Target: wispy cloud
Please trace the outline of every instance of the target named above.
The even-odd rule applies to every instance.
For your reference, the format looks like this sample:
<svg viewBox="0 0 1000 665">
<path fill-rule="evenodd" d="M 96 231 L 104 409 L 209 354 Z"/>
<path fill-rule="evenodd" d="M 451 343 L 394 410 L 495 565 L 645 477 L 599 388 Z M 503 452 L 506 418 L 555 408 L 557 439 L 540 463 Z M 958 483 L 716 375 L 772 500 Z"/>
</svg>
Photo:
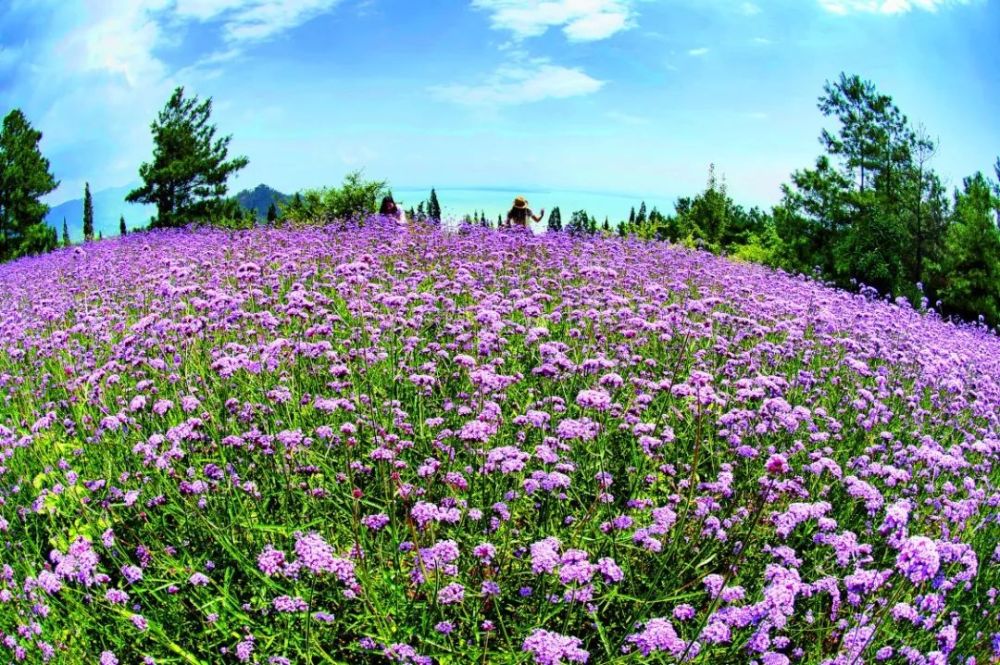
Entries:
<svg viewBox="0 0 1000 665">
<path fill-rule="evenodd" d="M 203 21 L 222 20 L 224 38 L 230 43 L 264 40 L 301 24 L 329 10 L 342 0 L 178 0 L 174 12 L 178 17 Z"/>
<path fill-rule="evenodd" d="M 949 6 L 969 4 L 969 0 L 819 0 L 820 7 L 834 14 L 843 15 L 854 13 L 900 14 L 915 10 L 921 10 L 934 12 L 941 8 L 945 8 Z"/>
<path fill-rule="evenodd" d="M 762 12 L 761 8 L 753 2 L 743 2 L 740 8 L 740 13 L 746 16 L 751 16 L 759 14 Z"/>
<path fill-rule="evenodd" d="M 570 41 L 593 41 L 602 40 L 631 27 L 634 17 L 631 0 L 471 0 L 474 8 L 490 12 L 493 29 L 511 31 L 516 39 L 540 36 L 553 27 L 560 28 Z"/>
<path fill-rule="evenodd" d="M 439 99 L 458 104 L 475 107 L 511 106 L 537 102 L 547 99 L 561 99 L 591 94 L 601 89 L 606 82 L 593 78 L 579 69 L 554 65 L 544 61 L 536 61 L 527 66 L 507 66 L 497 69 L 485 83 L 475 85 L 455 84 L 431 87 L 430 91 Z"/>
<path fill-rule="evenodd" d="M 608 119 L 621 124 L 636 126 L 640 126 L 649 125 L 651 121 L 648 117 L 639 116 L 623 112 L 615 111 L 610 111 L 605 114 Z"/>
<path fill-rule="evenodd" d="M 705 55 L 709 53 L 710 49 L 706 47 L 701 47 L 697 48 L 691 49 L 687 51 L 687 55 L 694 57 L 700 57 Z"/>
<path fill-rule="evenodd" d="M 93 164 L 69 158 L 59 176 L 63 184 L 57 195 L 76 194 L 87 178 L 95 188 L 117 185 L 135 177 L 135 166 L 149 154 L 149 122 L 172 88 L 182 80 L 190 86 L 198 80 L 195 71 L 237 57 L 252 45 L 273 38 L 336 6 L 341 0 L 103 0 L 82 5 L 25 4 L 29 11 L 47 22 L 48 30 L 33 37 L 31 51 L 22 51 L 17 65 L 32 75 L 19 77 L 14 89 L 0 92 L 0 99 L 33 99 L 35 124 L 44 130 L 46 147 L 54 156 L 90 153 Z M 200 22 L 215 30 L 223 48 L 178 72 L 157 55 L 162 48 L 179 44 L 188 26 Z M 116 136 L 117 140 L 94 147 L 95 136 Z M 108 165 L 96 174 L 93 163 Z"/>
</svg>

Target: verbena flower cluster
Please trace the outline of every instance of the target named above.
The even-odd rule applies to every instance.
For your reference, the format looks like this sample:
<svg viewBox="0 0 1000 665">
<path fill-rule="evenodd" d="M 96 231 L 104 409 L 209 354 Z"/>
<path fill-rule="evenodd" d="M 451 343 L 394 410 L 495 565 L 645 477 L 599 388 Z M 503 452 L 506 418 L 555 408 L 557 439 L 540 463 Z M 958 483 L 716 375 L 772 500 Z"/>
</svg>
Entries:
<svg viewBox="0 0 1000 665">
<path fill-rule="evenodd" d="M 862 663 L 988 663 L 1000 657 L 1000 339 L 980 327 L 959 326 L 872 294 L 835 291 L 809 280 L 658 243 L 385 226 L 374 220 L 358 228 L 261 229 L 243 232 L 188 230 L 138 234 L 0 266 L 0 660 L 7 662 L 198 663 L 726 663 L 858 665 Z"/>
</svg>

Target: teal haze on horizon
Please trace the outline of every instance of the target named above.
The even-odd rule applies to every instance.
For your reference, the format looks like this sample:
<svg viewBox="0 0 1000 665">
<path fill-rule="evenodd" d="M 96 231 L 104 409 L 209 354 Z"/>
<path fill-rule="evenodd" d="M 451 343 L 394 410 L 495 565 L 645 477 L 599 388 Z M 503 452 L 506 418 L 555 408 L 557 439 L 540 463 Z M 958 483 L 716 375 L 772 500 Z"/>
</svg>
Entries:
<svg viewBox="0 0 1000 665">
<path fill-rule="evenodd" d="M 825 122 L 815 105 L 824 84 L 844 71 L 870 80 L 940 144 L 933 166 L 953 188 L 975 170 L 989 171 L 999 145 L 1000 69 L 1000 0 L 594 0 L 590 2 L 509 0 L 415 3 L 410 0 L 110 0 L 100 2 L 41 0 L 0 6 L 0 111 L 19 107 L 44 135 L 41 145 L 61 186 L 45 199 L 52 205 L 82 197 L 84 181 L 96 192 L 135 183 L 139 165 L 153 154 L 149 126 L 175 86 L 214 100 L 213 119 L 222 134 L 232 134 L 232 154 L 248 155 L 251 164 L 231 183 L 231 193 L 263 183 L 284 192 L 338 184 L 347 172 L 363 168 L 366 176 L 417 190 L 470 188 L 532 194 L 532 190 L 625 193 L 637 199 L 670 201 L 703 189 L 710 162 L 725 176 L 732 197 L 745 205 L 773 205 L 792 170 L 811 166 L 820 149 L 817 138 Z M 558 201 L 564 215 L 576 204 Z"/>
</svg>

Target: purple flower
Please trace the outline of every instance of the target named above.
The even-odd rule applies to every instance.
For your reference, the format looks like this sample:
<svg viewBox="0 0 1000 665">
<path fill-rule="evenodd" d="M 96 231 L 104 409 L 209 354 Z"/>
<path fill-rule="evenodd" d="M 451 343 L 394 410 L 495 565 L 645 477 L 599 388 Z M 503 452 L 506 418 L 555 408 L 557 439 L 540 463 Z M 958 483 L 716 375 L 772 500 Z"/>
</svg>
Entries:
<svg viewBox="0 0 1000 665">
<path fill-rule="evenodd" d="M 279 612 L 286 613 L 304 612 L 308 611 L 308 606 L 302 598 L 298 597 L 291 597 L 286 595 L 282 595 L 275 598 L 272 602 L 274 609 Z"/>
<path fill-rule="evenodd" d="M 602 389 L 594 390 L 583 390 L 576 396 L 576 403 L 583 408 L 588 408 L 600 411 L 605 411 L 611 408 L 611 398 L 608 392 Z"/>
<path fill-rule="evenodd" d="M 565 663 L 586 663 L 589 658 L 589 653 L 581 648 L 582 642 L 578 637 L 567 636 L 541 629 L 534 629 L 530 635 L 523 641 L 522 650 L 533 655 L 535 665 L 561 665 Z"/>
<path fill-rule="evenodd" d="M 940 558 L 934 541 L 924 536 L 909 537 L 903 544 L 896 559 L 896 568 L 913 583 L 918 584 L 933 578 L 938 572 L 940 565 Z"/>
<path fill-rule="evenodd" d="M 195 572 L 189 579 L 189 583 L 194 586 L 204 586 L 209 584 L 210 580 L 207 576 L 199 572 Z"/>
<path fill-rule="evenodd" d="M 271 545 L 267 545 L 258 557 L 258 567 L 261 571 L 270 576 L 278 575 L 284 570 L 286 563 L 286 556 L 284 552 L 274 549 Z"/>
<path fill-rule="evenodd" d="M 374 531 L 378 531 L 385 527 L 389 523 L 390 519 L 387 514 L 381 513 L 369 515 L 361 519 L 361 522 L 363 526 Z"/>
<path fill-rule="evenodd" d="M 627 641 L 635 646 L 644 657 L 656 652 L 666 652 L 677 658 L 685 652 L 687 645 L 683 640 L 678 637 L 670 621 L 665 618 L 654 618 L 645 623 L 643 630 L 627 637 Z"/>
<path fill-rule="evenodd" d="M 452 583 L 445 586 L 438 591 L 437 599 L 439 603 L 443 605 L 460 604 L 464 599 L 465 589 L 463 585 L 456 583 Z"/>
</svg>

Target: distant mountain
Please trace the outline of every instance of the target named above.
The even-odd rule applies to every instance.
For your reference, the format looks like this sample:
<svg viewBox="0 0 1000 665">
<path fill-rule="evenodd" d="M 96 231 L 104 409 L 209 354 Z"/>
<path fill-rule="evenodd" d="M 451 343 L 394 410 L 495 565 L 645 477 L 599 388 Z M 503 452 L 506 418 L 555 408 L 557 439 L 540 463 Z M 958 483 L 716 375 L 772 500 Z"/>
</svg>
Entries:
<svg viewBox="0 0 1000 665">
<path fill-rule="evenodd" d="M 255 211 L 258 218 L 265 218 L 270 205 L 274 203 L 276 207 L 280 204 L 287 202 L 291 197 L 275 190 L 264 184 L 260 184 L 252 190 L 244 190 L 234 195 L 241 207 L 248 211 Z"/>
<path fill-rule="evenodd" d="M 95 236 L 99 232 L 105 237 L 118 236 L 120 215 L 125 217 L 127 229 L 133 230 L 147 226 L 156 211 L 155 205 L 126 203 L 125 196 L 139 184 L 135 183 L 129 185 L 92 192 L 94 211 L 94 226 Z M 63 218 L 66 219 L 71 241 L 78 242 L 83 240 L 83 197 L 63 202 L 51 208 L 45 219 L 48 224 L 56 229 L 61 242 Z M 234 196 L 244 209 L 256 211 L 258 218 L 264 218 L 271 203 L 279 204 L 288 201 L 291 197 L 262 184 L 251 190 L 243 190 Z"/>
<path fill-rule="evenodd" d="M 94 227 L 95 237 L 99 231 L 104 237 L 117 236 L 119 232 L 119 216 L 124 216 L 127 228 L 131 230 L 147 226 L 151 218 L 155 213 L 155 206 L 143 204 L 134 204 L 125 202 L 125 197 L 138 183 L 92 192 L 94 212 Z M 44 220 L 56 229 L 61 242 L 63 218 L 66 219 L 70 237 L 73 242 L 83 241 L 83 199 L 81 198 L 67 201 L 52 207 Z"/>
</svg>

